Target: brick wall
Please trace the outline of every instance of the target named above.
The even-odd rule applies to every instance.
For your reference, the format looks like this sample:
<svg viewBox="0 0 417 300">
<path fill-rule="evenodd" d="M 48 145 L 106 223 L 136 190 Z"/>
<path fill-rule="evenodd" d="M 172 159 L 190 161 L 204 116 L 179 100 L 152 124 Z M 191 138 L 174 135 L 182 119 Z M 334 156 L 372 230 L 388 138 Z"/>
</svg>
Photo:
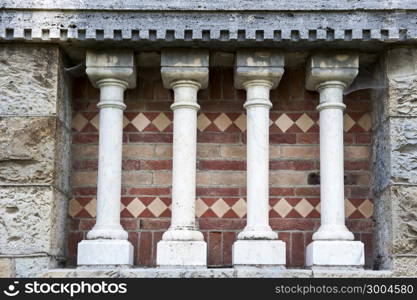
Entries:
<svg viewBox="0 0 417 300">
<path fill-rule="evenodd" d="M 210 87 L 199 93 L 198 141 L 197 214 L 200 228 L 208 244 L 208 265 L 214 267 L 231 266 L 231 247 L 238 233 L 245 225 L 245 166 L 245 113 L 243 106 L 246 92 L 233 89 L 233 68 L 211 68 L 210 73 Z M 271 111 L 270 142 L 270 225 L 287 244 L 287 267 L 303 267 L 305 246 L 311 241 L 312 234 L 320 225 L 319 194 L 319 137 L 318 114 L 315 110 L 319 94 L 306 91 L 304 87 L 304 69 L 287 69 L 278 88 L 270 93 L 274 105 Z M 122 224 L 129 233 L 129 238 L 135 248 L 135 264 L 141 266 L 155 266 L 156 245 L 169 225 L 170 219 L 172 116 L 170 108 L 173 96 L 171 92 L 163 88 L 159 68 L 140 70 L 137 89 L 126 91 L 126 102 L 123 157 Z M 72 180 L 73 196 L 70 202 L 69 217 L 70 221 L 68 249 L 68 265 L 75 265 L 77 244 L 94 224 L 96 197 L 98 127 L 98 111 L 96 107 L 100 92 L 90 85 L 87 77 L 75 79 L 73 89 L 74 105 L 72 158 L 73 164 Z M 369 93 L 365 91 L 348 95 L 345 100 L 347 107 L 345 118 L 345 169 L 347 226 L 355 233 L 355 237 L 365 243 L 366 265 L 372 267 L 372 200 L 369 195 L 370 189 L 371 122 Z"/>
</svg>

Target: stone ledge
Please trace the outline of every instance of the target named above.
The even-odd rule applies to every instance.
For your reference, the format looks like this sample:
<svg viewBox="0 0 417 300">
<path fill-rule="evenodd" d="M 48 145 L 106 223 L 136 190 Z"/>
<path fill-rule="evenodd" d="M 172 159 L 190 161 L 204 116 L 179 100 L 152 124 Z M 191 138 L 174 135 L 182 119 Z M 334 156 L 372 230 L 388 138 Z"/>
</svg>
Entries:
<svg viewBox="0 0 417 300">
<path fill-rule="evenodd" d="M 91 269 L 52 269 L 41 276 L 45 278 L 347 278 L 351 277 L 362 278 L 383 278 L 392 277 L 392 271 L 356 270 L 326 269 L 321 270 L 301 269 L 254 268 L 248 267 L 240 267 L 238 268 L 206 268 L 197 268 L 181 269 L 175 268 L 169 269 L 149 268 Z"/>
</svg>

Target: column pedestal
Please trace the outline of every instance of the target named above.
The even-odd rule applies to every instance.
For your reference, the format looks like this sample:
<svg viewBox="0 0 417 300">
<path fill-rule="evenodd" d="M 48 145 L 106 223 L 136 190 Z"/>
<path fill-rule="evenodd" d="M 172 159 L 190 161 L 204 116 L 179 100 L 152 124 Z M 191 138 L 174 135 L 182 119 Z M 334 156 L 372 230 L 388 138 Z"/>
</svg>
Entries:
<svg viewBox="0 0 417 300">
<path fill-rule="evenodd" d="M 133 265 L 133 246 L 129 241 L 125 240 L 108 240 L 100 239 L 98 240 L 85 240 L 81 241 L 78 245 L 78 256 L 77 261 L 78 265 L 104 265 L 125 266 L 129 266 Z"/>
<path fill-rule="evenodd" d="M 307 246 L 306 253 L 306 266 L 311 267 L 325 267 L 329 266 L 338 267 L 357 267 L 362 268 L 364 264 L 364 244 L 359 241 L 329 241 L 321 240 L 319 241 L 314 241 Z"/>
<path fill-rule="evenodd" d="M 157 265 L 161 267 L 181 267 L 185 266 L 190 267 L 206 267 L 207 263 L 207 245 L 205 241 L 165 241 L 163 240 L 157 243 Z"/>
<path fill-rule="evenodd" d="M 279 240 L 238 240 L 233 244 L 232 253 L 233 266 L 265 266 L 263 267 L 272 266 L 285 266 L 286 262 L 286 246 L 284 242 Z"/>
</svg>

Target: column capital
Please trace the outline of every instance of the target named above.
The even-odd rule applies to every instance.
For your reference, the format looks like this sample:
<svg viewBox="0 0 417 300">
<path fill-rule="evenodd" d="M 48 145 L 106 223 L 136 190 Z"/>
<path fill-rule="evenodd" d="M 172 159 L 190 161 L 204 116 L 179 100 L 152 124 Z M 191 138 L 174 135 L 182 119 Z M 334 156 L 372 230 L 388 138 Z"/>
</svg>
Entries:
<svg viewBox="0 0 417 300">
<path fill-rule="evenodd" d="M 197 82 L 200 86 L 198 87 L 204 89 L 208 87 L 209 61 L 209 51 L 202 49 L 183 49 L 178 48 L 174 49 L 163 49 L 161 53 L 161 71 L 163 83 L 165 88 L 170 89 L 178 81 L 192 81 Z"/>
<path fill-rule="evenodd" d="M 86 57 L 86 72 L 94 87 L 100 87 L 101 84 L 109 83 L 109 79 L 114 81 L 112 83 L 121 85 L 125 88 L 134 88 L 136 85 L 136 71 L 133 50 L 125 49 L 110 50 L 87 50 Z"/>
<path fill-rule="evenodd" d="M 261 83 L 262 81 L 270 83 L 270 88 L 276 88 L 278 85 L 284 72 L 284 56 L 281 51 L 273 50 L 241 50 L 237 51 L 236 56 L 234 79 L 235 88 L 240 89 L 246 89 L 246 86 L 249 82 L 254 81 Z"/>
<path fill-rule="evenodd" d="M 309 90 L 318 90 L 324 83 L 329 82 L 333 85 L 337 83 L 341 85 L 344 88 L 350 85 L 358 73 L 359 63 L 359 57 L 357 53 L 351 52 L 328 52 L 326 53 L 317 53 L 309 57 L 306 70 L 306 88 Z"/>
</svg>

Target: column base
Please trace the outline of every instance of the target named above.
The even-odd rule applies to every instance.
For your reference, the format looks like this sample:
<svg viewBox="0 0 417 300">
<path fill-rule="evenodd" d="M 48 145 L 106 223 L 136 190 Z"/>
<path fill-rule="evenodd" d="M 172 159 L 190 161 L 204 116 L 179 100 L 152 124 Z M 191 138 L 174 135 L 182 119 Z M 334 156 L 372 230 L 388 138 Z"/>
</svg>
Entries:
<svg viewBox="0 0 417 300">
<path fill-rule="evenodd" d="M 77 265 L 82 266 L 86 266 L 90 265 L 97 266 L 101 265 L 104 266 L 109 265 L 113 266 L 116 265 L 129 266 L 133 265 L 133 247 L 129 241 L 125 240 L 82 240 L 78 245 Z"/>
<path fill-rule="evenodd" d="M 308 245 L 306 251 L 306 266 L 311 267 L 353 267 L 362 268 L 364 264 L 364 244 L 359 241 L 314 241 Z"/>
<path fill-rule="evenodd" d="M 207 267 L 207 245 L 205 241 L 165 241 L 163 240 L 157 243 L 157 254 L 156 263 L 158 267 Z"/>
<path fill-rule="evenodd" d="M 286 262 L 286 246 L 283 241 L 275 240 L 238 240 L 233 244 L 232 253 L 233 266 L 285 266 Z"/>
</svg>

